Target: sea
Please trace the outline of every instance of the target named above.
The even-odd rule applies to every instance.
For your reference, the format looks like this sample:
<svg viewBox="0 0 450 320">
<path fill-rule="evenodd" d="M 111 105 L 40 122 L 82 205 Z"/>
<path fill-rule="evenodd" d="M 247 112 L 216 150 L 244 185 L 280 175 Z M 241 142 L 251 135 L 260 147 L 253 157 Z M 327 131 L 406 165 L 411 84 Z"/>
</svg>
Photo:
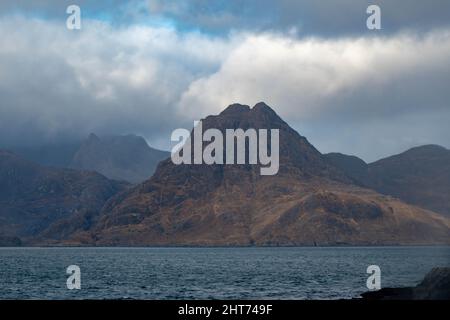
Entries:
<svg viewBox="0 0 450 320">
<path fill-rule="evenodd" d="M 367 290 L 368 266 L 375 265 L 380 268 L 381 287 L 394 287 L 413 286 L 419 283 L 433 267 L 450 266 L 450 247 L 434 247 L 206 247 L 200 247 L 88 248 L 0 248 L 0 299 L 43 299 L 48 300 L 83 299 L 270 299 L 346 299 L 357 298 Z M 68 266 L 78 266 L 79 289 L 68 286 L 68 278 L 73 285 L 73 273 L 67 272 Z"/>
</svg>

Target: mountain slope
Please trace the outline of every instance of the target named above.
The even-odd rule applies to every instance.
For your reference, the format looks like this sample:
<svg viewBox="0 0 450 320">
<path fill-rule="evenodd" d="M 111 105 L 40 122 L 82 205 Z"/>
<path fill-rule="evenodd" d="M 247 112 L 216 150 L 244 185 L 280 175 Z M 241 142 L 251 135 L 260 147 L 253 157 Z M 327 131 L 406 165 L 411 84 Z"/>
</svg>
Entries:
<svg viewBox="0 0 450 320">
<path fill-rule="evenodd" d="M 362 182 L 368 178 L 368 165 L 361 159 L 355 156 L 347 155 L 340 153 L 328 153 L 323 156 L 334 166 L 338 168 L 344 172 L 348 176 L 354 180 L 352 181 L 358 182 Z"/>
<path fill-rule="evenodd" d="M 395 196 L 408 203 L 422 207 L 443 214 L 450 215 L 450 150 L 440 146 L 432 145 L 425 145 L 408 150 L 400 154 L 376 161 L 375 163 L 366 164 L 359 158 L 352 156 L 329 154 L 325 155 L 333 164 L 342 170 L 360 184 L 384 194 Z"/>
<path fill-rule="evenodd" d="M 118 136 L 110 136 L 99 138 L 95 134 L 91 134 L 88 138 L 81 142 L 64 143 L 27 147 L 16 147 L 8 148 L 11 152 L 40 165 L 74 169 L 96 171 L 111 179 L 127 181 L 133 183 L 139 183 L 149 178 L 153 173 L 157 165 L 160 161 L 169 157 L 171 153 L 151 148 L 142 137 L 134 135 Z"/>
<path fill-rule="evenodd" d="M 41 166 L 26 160 L 12 153 L 0 150 L 0 238 L 7 239 L 12 239 L 17 242 L 19 238 L 27 240 L 36 238 L 46 234 L 45 237 L 56 238 L 68 237 L 68 233 L 58 235 L 56 232 L 46 233 L 47 230 L 63 220 L 70 219 L 74 222 L 72 226 L 73 230 L 81 230 L 90 228 L 91 219 L 98 213 L 109 198 L 126 187 L 125 183 L 111 181 L 96 172 L 79 171 L 67 169 L 60 169 Z M 74 216 L 78 218 L 79 223 L 75 224 Z"/>
<path fill-rule="evenodd" d="M 380 160 L 369 165 L 369 186 L 374 189 L 382 193 L 393 195 L 409 203 L 421 206 L 440 213 L 450 215 L 450 150 L 434 145 L 428 145 L 414 148 L 413 148 L 401 154 Z"/>
<path fill-rule="evenodd" d="M 104 207 L 97 223 L 89 230 L 78 233 L 69 239 L 74 243 L 94 243 L 98 245 L 162 245 L 166 244 L 221 245 L 289 245 L 386 244 L 426 244 L 449 243 L 449 220 L 434 213 L 405 204 L 400 201 L 354 185 L 350 178 L 334 166 L 305 139 L 291 128 L 267 105 L 260 103 L 253 107 L 234 104 L 217 116 L 208 116 L 203 123 L 204 130 L 215 127 L 220 130 L 240 128 L 271 129 L 280 129 L 280 170 L 276 176 L 261 176 L 257 165 L 175 165 L 168 159 L 160 163 L 154 175 L 149 180 L 114 197 Z"/>
<path fill-rule="evenodd" d="M 151 148 L 142 137 L 133 135 L 121 136 L 113 136 L 100 138 L 93 134 L 91 134 L 86 141 L 83 142 L 73 158 L 71 167 L 78 169 L 92 170 L 100 173 L 111 179 L 127 181 L 133 183 L 139 183 L 149 178 L 153 173 L 158 162 L 170 156 L 170 153 Z"/>
</svg>

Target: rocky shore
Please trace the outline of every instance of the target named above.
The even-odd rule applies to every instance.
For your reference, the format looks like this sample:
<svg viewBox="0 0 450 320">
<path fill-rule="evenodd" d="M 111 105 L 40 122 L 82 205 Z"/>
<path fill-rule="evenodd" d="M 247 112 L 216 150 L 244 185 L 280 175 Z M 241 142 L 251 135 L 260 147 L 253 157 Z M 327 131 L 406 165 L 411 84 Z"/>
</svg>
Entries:
<svg viewBox="0 0 450 320">
<path fill-rule="evenodd" d="M 368 300 L 450 300 L 450 267 L 441 267 L 439 268 L 433 268 L 418 285 L 414 287 L 394 288 L 382 288 L 382 290 L 366 292 L 361 295 L 363 299 Z"/>
</svg>

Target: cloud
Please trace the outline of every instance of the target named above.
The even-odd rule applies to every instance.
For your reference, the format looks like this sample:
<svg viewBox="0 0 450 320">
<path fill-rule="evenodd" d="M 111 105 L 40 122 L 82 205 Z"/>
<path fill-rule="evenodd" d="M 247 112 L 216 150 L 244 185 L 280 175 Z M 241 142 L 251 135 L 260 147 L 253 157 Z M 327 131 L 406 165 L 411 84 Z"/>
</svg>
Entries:
<svg viewBox="0 0 450 320">
<path fill-rule="evenodd" d="M 447 87 L 450 82 L 450 30 L 444 29 L 418 36 L 410 33 L 402 33 L 387 37 L 325 39 L 319 38 L 296 39 L 273 34 L 251 34 L 228 55 L 218 71 L 205 77 L 195 80 L 183 94 L 179 103 L 179 113 L 193 117 L 215 113 L 232 101 L 252 105 L 262 100 L 276 108 L 280 115 L 299 128 L 300 133 L 308 132 L 321 151 L 342 151 L 361 154 L 369 161 L 386 154 L 386 149 L 400 150 L 426 141 L 447 144 L 445 137 L 449 137 L 450 129 L 446 129 L 446 135 L 441 135 L 446 122 L 450 121 L 450 93 Z M 392 149 L 385 141 L 397 141 Z M 350 130 L 354 136 L 341 134 Z M 334 128 L 337 132 L 329 132 L 328 127 Z M 324 129 L 328 136 L 320 134 Z M 403 138 L 402 134 L 408 134 L 407 139 Z M 315 123 L 315 130 L 309 129 Z M 375 143 L 379 148 L 372 148 Z"/>
<path fill-rule="evenodd" d="M 169 149 L 170 132 L 177 127 L 191 128 L 193 120 L 218 112 L 233 102 L 252 104 L 265 100 L 289 123 L 323 152 L 337 151 L 360 155 L 366 160 L 373 160 L 423 143 L 438 143 L 449 147 L 450 95 L 447 87 L 450 82 L 450 28 L 438 28 L 427 32 L 410 30 L 390 34 L 299 37 L 295 35 L 274 31 L 234 31 L 227 35 L 210 35 L 195 31 L 180 31 L 172 27 L 137 24 L 114 25 L 107 21 L 84 18 L 82 31 L 68 31 L 64 22 L 56 19 L 29 18 L 20 14 L 0 16 L 0 97 L 0 146 L 40 143 L 58 140 L 83 138 L 91 132 L 102 134 L 118 134 L 135 133 L 145 136 L 151 144 Z"/>
<path fill-rule="evenodd" d="M 371 3 L 381 6 L 383 30 L 378 33 L 392 34 L 405 29 L 412 29 L 417 31 L 426 32 L 436 28 L 450 27 L 450 2 L 446 0 L 413 0 L 403 1 L 381 0 L 330 0 L 324 1 L 302 0 L 236 0 L 222 1 L 200 0 L 132 0 L 128 1 L 116 0 L 79 0 L 75 3 L 80 6 L 85 17 L 106 20 L 115 25 L 150 24 L 166 23 L 177 26 L 181 30 L 198 30 L 205 33 L 227 36 L 231 31 L 249 31 L 254 32 L 267 31 L 285 32 L 296 29 L 300 36 L 308 35 L 325 36 L 363 35 L 367 33 L 365 21 L 367 17 L 366 9 Z M 66 18 L 65 9 L 75 1 L 69 0 L 36 0 L 0 1 L 0 15 L 15 13 L 61 20 Z"/>
<path fill-rule="evenodd" d="M 381 6 L 383 34 L 392 34 L 404 29 L 427 31 L 440 27 L 450 26 L 450 2 L 443 0 L 410 0 L 406 2 L 387 0 L 334 0 L 322 1 L 300 0 L 244 0 L 222 1 L 196 0 L 185 1 L 171 0 L 149 0 L 149 15 L 159 15 L 175 20 L 181 27 L 201 30 L 205 32 L 222 33 L 227 34 L 230 30 L 263 31 L 279 31 L 284 32 L 294 29 L 299 31 L 299 35 L 337 36 L 367 34 L 366 23 L 366 9 L 371 3 Z"/>
<path fill-rule="evenodd" d="M 38 141 L 82 137 L 92 131 L 100 133 L 125 133 L 134 132 L 152 138 L 159 134 L 167 134 L 171 126 L 183 121 L 174 117 L 173 109 L 179 96 L 192 81 L 217 69 L 234 41 L 218 41 L 199 34 L 180 35 L 173 29 L 142 26 L 115 28 L 104 22 L 83 20 L 82 31 L 68 31 L 63 23 L 38 19 L 27 19 L 20 17 L 1 18 L 0 23 L 0 35 L 2 42 L 0 49 L 0 94 L 2 98 L 0 109 L 0 141 L 1 145 L 19 143 L 34 143 Z"/>
<path fill-rule="evenodd" d="M 448 63 L 450 55 L 450 30 L 440 30 L 421 36 L 406 33 L 390 37 L 352 38 L 331 39 L 309 38 L 299 40 L 274 34 L 249 34 L 242 43 L 229 54 L 217 72 L 194 81 L 183 95 L 180 104 L 181 110 L 195 113 L 217 111 L 211 109 L 212 104 L 219 108 L 231 100 L 252 104 L 261 99 L 278 106 L 285 116 L 295 120 L 323 117 L 324 113 L 340 113 L 349 111 L 356 117 L 366 118 L 368 111 L 380 117 L 397 113 L 411 112 L 422 109 L 427 105 L 431 108 L 444 109 L 448 108 L 449 95 L 446 84 L 450 77 L 450 67 Z"/>
</svg>

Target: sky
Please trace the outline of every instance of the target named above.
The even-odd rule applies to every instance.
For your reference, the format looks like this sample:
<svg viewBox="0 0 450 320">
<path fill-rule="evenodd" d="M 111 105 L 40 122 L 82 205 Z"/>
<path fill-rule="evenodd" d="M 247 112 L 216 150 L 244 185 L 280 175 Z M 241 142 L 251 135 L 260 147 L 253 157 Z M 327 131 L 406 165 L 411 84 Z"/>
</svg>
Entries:
<svg viewBox="0 0 450 320">
<path fill-rule="evenodd" d="M 192 128 L 194 120 L 218 113 L 232 103 L 253 105 L 263 100 L 322 153 L 339 152 L 356 155 L 369 162 L 424 144 L 440 144 L 450 149 L 450 0 L 375 0 L 371 1 L 351 0 L 308 1 L 300 0 L 195 0 L 188 1 L 138 0 L 127 1 L 109 0 L 35 0 L 0 1 L 0 147 L 44 144 L 82 139 L 92 132 L 102 135 L 135 133 L 144 136 L 151 146 L 170 150 L 170 133 L 177 128 Z M 66 7 L 73 3 L 81 8 L 81 30 L 68 30 Z M 372 3 L 381 8 L 381 30 L 368 30 L 366 9 Z"/>
</svg>

